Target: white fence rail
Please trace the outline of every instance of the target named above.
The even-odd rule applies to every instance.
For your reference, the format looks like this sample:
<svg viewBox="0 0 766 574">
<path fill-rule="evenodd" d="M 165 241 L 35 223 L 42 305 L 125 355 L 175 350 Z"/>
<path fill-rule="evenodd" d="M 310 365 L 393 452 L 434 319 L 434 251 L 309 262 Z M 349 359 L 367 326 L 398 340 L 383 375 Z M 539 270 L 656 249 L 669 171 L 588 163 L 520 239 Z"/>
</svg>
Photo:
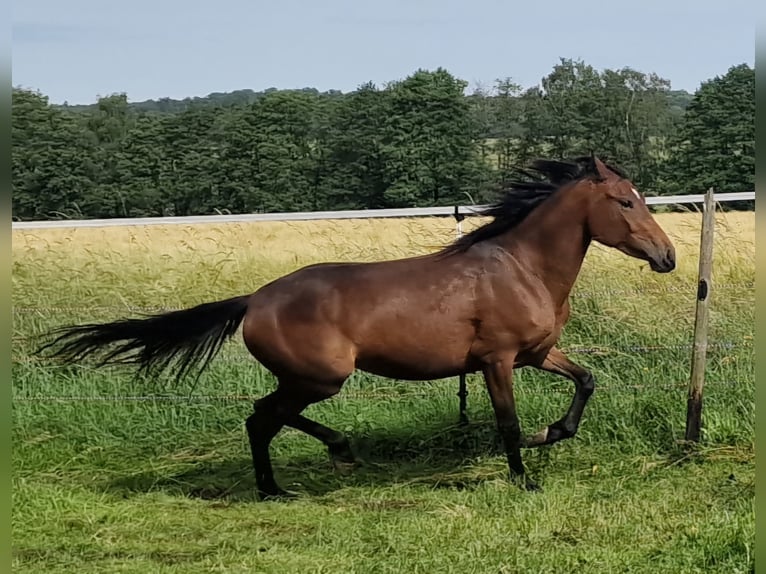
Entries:
<svg viewBox="0 0 766 574">
<path fill-rule="evenodd" d="M 12 229 L 68 228 L 179 224 L 189 225 L 240 222 L 291 221 L 333 219 L 401 218 L 405 217 L 474 215 L 484 206 L 444 206 L 440 207 L 358 210 L 281 213 L 236 214 L 174 217 L 128 218 L 93 219 L 89 220 L 57 220 L 12 222 Z M 671 205 L 703 203 L 704 194 L 647 197 L 646 202 L 650 205 Z M 716 193 L 715 202 L 750 201 L 755 200 L 755 191 L 747 192 Z"/>
</svg>

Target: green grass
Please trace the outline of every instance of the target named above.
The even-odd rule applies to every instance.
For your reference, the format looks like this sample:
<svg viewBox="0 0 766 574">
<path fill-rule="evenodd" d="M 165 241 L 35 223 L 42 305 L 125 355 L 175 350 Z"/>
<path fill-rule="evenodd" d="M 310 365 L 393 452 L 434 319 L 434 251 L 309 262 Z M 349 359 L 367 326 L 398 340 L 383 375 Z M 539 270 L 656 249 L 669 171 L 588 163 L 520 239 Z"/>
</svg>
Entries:
<svg viewBox="0 0 766 574">
<path fill-rule="evenodd" d="M 80 230 L 68 240 L 56 233 L 14 236 L 13 493 L 14 572 L 472 572 L 480 573 L 541 572 L 753 572 L 754 496 L 753 247 L 741 221 L 719 227 L 714 276 L 721 289 L 713 293 L 710 341 L 725 344 L 709 349 L 702 443 L 693 449 L 684 446 L 685 390 L 690 359 L 696 238 L 678 214 L 662 218 L 685 258 L 676 275 L 659 277 L 641 270 L 636 262 L 597 248 L 587 260 L 562 345 L 573 350 L 601 348 L 602 352 L 573 352 L 572 358 L 593 370 L 599 382 L 576 439 L 524 453 L 527 468 L 545 490 L 533 495 L 511 486 L 481 378 L 469 377 L 469 427 L 457 426 L 456 380 L 411 384 L 355 374 L 339 397 L 309 408 L 306 414 L 349 434 L 363 464 L 347 477 L 335 474 L 320 443 L 295 431 L 283 431 L 272 444 L 277 480 L 301 496 L 289 503 L 257 502 L 243 421 L 252 408 L 246 396 L 260 396 L 275 384 L 270 375 L 248 358 L 239 339 L 228 346 L 195 388 L 134 380 L 123 369 L 57 366 L 28 360 L 33 336 L 51 326 L 72 321 L 107 320 L 124 314 L 119 309 L 92 309 L 97 305 L 185 305 L 247 291 L 297 265 L 318 259 L 349 259 L 416 252 L 435 239 L 426 230 L 375 239 L 374 231 L 344 243 L 342 233 L 312 228 L 313 253 L 306 246 L 304 226 L 200 230 L 196 240 L 193 231 L 162 243 L 140 235 L 121 244 L 116 230 L 94 239 Z M 524 370 L 517 371 L 517 395 L 522 425 L 529 433 L 560 417 L 572 397 L 569 383 L 551 375 Z M 64 396 L 87 397 L 93 400 L 44 400 Z M 138 395 L 154 397 L 143 402 L 118 398 Z M 264 249 L 249 249 L 243 235 Z"/>
</svg>

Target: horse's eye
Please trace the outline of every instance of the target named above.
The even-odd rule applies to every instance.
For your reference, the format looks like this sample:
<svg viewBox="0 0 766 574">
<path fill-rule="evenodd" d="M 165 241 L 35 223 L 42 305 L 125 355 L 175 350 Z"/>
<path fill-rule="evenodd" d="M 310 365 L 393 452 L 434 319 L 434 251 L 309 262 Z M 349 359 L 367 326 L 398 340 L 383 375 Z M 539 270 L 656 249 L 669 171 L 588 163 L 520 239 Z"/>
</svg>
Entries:
<svg viewBox="0 0 766 574">
<path fill-rule="evenodd" d="M 633 204 L 631 200 L 618 200 L 621 206 L 627 209 L 628 208 L 632 208 L 633 206 Z"/>
</svg>

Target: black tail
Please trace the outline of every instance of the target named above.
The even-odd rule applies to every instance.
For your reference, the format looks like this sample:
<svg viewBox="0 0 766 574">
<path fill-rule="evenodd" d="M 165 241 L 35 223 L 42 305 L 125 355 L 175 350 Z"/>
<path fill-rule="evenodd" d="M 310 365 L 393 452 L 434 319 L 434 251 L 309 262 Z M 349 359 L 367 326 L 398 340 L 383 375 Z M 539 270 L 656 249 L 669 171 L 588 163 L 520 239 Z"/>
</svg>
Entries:
<svg viewBox="0 0 766 574">
<path fill-rule="evenodd" d="M 37 354 L 49 349 L 55 349 L 46 356 L 60 359 L 68 363 L 77 362 L 91 355 L 100 357 L 100 364 L 131 364 L 139 366 L 139 373 L 155 374 L 166 369 L 174 372 L 179 379 L 196 370 L 198 376 L 215 356 L 225 341 L 235 333 L 247 310 L 249 295 L 200 305 L 189 309 L 169 312 L 140 319 L 128 319 L 102 324 L 89 324 L 59 328 L 50 333 L 55 339 L 38 349 Z"/>
</svg>

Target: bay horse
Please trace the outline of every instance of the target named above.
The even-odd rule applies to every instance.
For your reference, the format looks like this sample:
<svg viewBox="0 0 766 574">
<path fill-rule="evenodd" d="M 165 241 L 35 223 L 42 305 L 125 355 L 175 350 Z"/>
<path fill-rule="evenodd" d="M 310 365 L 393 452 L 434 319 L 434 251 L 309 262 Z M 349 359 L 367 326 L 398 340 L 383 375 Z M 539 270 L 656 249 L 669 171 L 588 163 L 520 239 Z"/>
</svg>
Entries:
<svg viewBox="0 0 766 574">
<path fill-rule="evenodd" d="M 385 377 L 406 380 L 432 380 L 482 371 L 506 454 L 511 478 L 530 491 L 539 488 L 525 472 L 520 448 L 549 445 L 574 436 L 596 381 L 591 372 L 570 360 L 556 345 L 570 314 L 569 296 L 592 240 L 649 263 L 653 271 L 666 274 L 675 268 L 675 247 L 649 212 L 644 199 L 619 168 L 609 166 L 592 155 L 565 161 L 537 160 L 504 190 L 498 201 L 481 212 L 492 219 L 438 252 L 385 262 L 311 264 L 275 280 L 250 294 L 142 318 L 58 328 L 49 334 L 56 337 L 37 351 L 52 349 L 50 356 L 72 363 L 91 355 L 100 356 L 102 363 L 131 363 L 147 374 L 168 369 L 180 377 L 194 371 L 200 373 L 240 325 L 247 350 L 278 379 L 276 390 L 256 401 L 246 424 L 259 498 L 287 496 L 274 480 L 269 444 L 285 424 L 324 442 L 336 467 L 355 463 L 347 436 L 301 415 L 306 406 L 335 396 L 355 369 Z M 564 416 L 530 437 L 522 437 L 514 396 L 513 369 L 529 366 L 560 375 L 574 382 L 574 396 Z"/>
</svg>

